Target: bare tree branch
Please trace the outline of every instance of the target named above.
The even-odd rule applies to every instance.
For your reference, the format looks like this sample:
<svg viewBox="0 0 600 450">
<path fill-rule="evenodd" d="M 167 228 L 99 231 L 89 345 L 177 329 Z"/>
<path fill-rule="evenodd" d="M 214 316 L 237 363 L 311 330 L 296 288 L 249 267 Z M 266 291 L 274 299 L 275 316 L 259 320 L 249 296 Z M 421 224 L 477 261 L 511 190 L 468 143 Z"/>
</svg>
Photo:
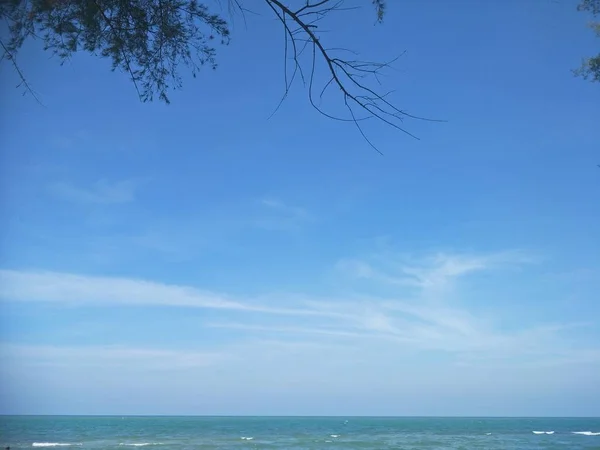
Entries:
<svg viewBox="0 0 600 450">
<path fill-rule="evenodd" d="M 40 100 L 39 97 L 28 82 L 25 76 L 16 61 L 16 57 L 9 49 L 0 38 L 0 45 L 4 52 L 0 60 L 5 58 L 10 61 L 20 80 L 18 87 L 24 86 L 25 90 L 24 94 L 29 92 L 38 103 L 43 106 L 43 104 Z"/>
<path fill-rule="evenodd" d="M 330 119 L 353 122 L 369 145 L 379 151 L 367 137 L 359 122 L 368 119 L 376 119 L 416 139 L 419 139 L 403 127 L 402 122 L 404 118 L 434 121 L 439 121 L 416 116 L 399 109 L 386 99 L 390 92 L 382 94 L 375 91 L 366 84 L 368 80 L 362 81 L 366 77 L 371 77 L 380 85 L 381 70 L 388 68 L 398 58 L 386 63 L 345 59 L 333 56 L 332 52 L 339 49 L 326 49 L 317 35 L 315 23 L 330 13 L 347 9 L 342 7 L 343 1 L 321 0 L 312 2 L 309 0 L 300 8 L 293 10 L 281 0 L 265 0 L 282 23 L 287 33 L 285 46 L 286 60 L 288 55 L 288 39 L 291 43 L 293 60 L 296 68 L 300 66 L 296 49 L 299 31 L 313 47 L 313 56 L 309 82 L 309 101 L 316 110 Z M 313 92 L 314 78 L 317 54 L 324 63 L 329 74 L 329 78 L 319 93 L 320 100 L 330 86 L 335 86 L 341 91 L 344 104 L 349 114 L 349 118 L 340 117 L 326 112 L 314 102 Z M 378 8 L 378 20 L 382 20 L 379 12 L 383 10 L 384 1 L 373 1 Z M 286 76 L 285 98 L 289 92 L 290 86 Z M 289 21 L 294 23 L 298 30 L 292 30 Z M 356 116 L 358 111 L 367 114 L 360 117 Z"/>
</svg>

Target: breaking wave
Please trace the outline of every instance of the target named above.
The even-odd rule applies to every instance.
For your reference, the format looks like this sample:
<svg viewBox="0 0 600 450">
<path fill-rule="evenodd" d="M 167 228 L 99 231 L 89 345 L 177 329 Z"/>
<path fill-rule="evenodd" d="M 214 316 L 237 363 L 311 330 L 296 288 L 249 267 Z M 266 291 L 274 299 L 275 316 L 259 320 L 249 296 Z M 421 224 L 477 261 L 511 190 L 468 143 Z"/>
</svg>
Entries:
<svg viewBox="0 0 600 450">
<path fill-rule="evenodd" d="M 146 442 L 142 443 L 121 443 L 118 445 L 123 446 L 129 446 L 140 447 L 147 446 L 164 445 L 161 443 L 151 443 Z"/>
<path fill-rule="evenodd" d="M 83 444 L 79 443 L 67 443 L 47 442 L 34 442 L 33 444 L 32 442 L 32 447 L 51 447 L 76 446 L 80 446 Z"/>
</svg>

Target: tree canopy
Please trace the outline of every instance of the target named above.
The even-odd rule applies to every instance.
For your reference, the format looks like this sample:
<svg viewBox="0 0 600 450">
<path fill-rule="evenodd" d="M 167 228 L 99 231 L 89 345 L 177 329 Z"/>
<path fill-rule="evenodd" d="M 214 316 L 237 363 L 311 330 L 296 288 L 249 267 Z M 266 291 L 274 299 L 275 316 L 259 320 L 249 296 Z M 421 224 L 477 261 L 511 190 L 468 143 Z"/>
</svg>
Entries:
<svg viewBox="0 0 600 450">
<path fill-rule="evenodd" d="M 595 82 L 600 82 L 600 52 L 595 56 L 584 59 L 581 67 L 575 70 L 575 74 Z M 594 18 L 594 20 L 590 22 L 589 27 L 595 32 L 596 36 L 600 38 L 600 19 L 600 6 L 600 0 L 582 0 L 578 7 L 578 10 L 591 13 Z"/>
<path fill-rule="evenodd" d="M 182 87 L 182 75 L 187 68 L 194 77 L 202 66 L 217 68 L 217 45 L 227 45 L 231 39 L 230 18 L 237 14 L 244 15 L 250 11 L 247 7 L 265 6 L 281 24 L 284 34 L 285 98 L 294 80 L 301 78 L 307 87 L 309 100 L 312 106 L 327 117 L 353 123 L 371 146 L 375 148 L 363 131 L 361 124 L 364 119 L 376 119 L 410 135 L 401 125 L 405 118 L 420 118 L 407 113 L 390 102 L 386 92 L 381 91 L 378 75 L 389 63 L 353 59 L 350 49 L 329 48 L 321 36 L 320 21 L 331 14 L 348 9 L 343 0 L 217 0 L 201 2 L 194 0 L 0 0 L 0 16 L 8 25 L 8 36 L 0 38 L 3 60 L 10 62 L 18 74 L 25 91 L 35 94 L 17 62 L 18 51 L 29 38 L 43 41 L 45 50 L 52 52 L 63 62 L 81 51 L 111 60 L 113 70 L 118 69 L 128 74 L 141 101 L 161 100 L 169 104 L 169 91 Z M 331 88 L 336 89 L 345 106 L 346 116 L 326 111 L 319 100 Z M 600 55 L 586 59 L 575 74 L 600 82 Z M 387 0 L 359 0 L 372 5 L 376 24 L 384 20 Z M 595 18 L 600 12 L 600 0 L 582 0 L 578 9 L 592 13 Z M 315 68 L 319 63 L 328 75 L 321 86 L 315 86 Z M 600 22 L 592 22 L 592 27 L 600 37 Z"/>
<path fill-rule="evenodd" d="M 76 52 L 83 51 L 111 60 L 113 70 L 119 69 L 128 74 L 141 101 L 150 101 L 156 98 L 169 104 L 169 90 L 182 87 L 182 69 L 187 69 L 195 76 L 201 66 L 217 67 L 216 46 L 229 44 L 231 36 L 229 22 L 223 14 L 214 11 L 223 11 L 222 2 L 218 0 L 211 5 L 193 0 L 0 0 L 0 17 L 9 22 L 9 38 L 0 42 L 4 52 L 3 59 L 10 61 L 17 72 L 26 91 L 35 93 L 17 63 L 17 53 L 27 39 L 38 39 L 44 43 L 44 48 L 60 58 L 63 63 Z M 389 64 L 348 58 L 348 49 L 329 48 L 320 38 L 319 22 L 328 15 L 348 9 L 343 0 L 264 0 L 260 3 L 240 0 L 223 0 L 228 8 L 229 16 L 251 12 L 245 5 L 264 5 L 280 21 L 285 35 L 285 85 L 284 100 L 295 79 L 301 78 L 308 87 L 309 99 L 312 106 L 327 117 L 354 123 L 365 139 L 375 148 L 364 134 L 360 124 L 363 119 L 374 118 L 405 132 L 400 122 L 406 117 L 416 118 L 398 108 L 386 99 L 387 93 L 376 90 L 378 73 Z M 344 117 L 326 111 L 315 101 L 333 86 L 340 91 L 347 113 Z M 374 19 L 378 24 L 383 21 L 387 4 L 386 0 L 368 0 L 374 10 Z M 329 76 L 321 87 L 315 86 L 315 68 L 316 64 L 322 64 Z M 301 61 L 301 55 L 306 52 L 308 56 Z"/>
</svg>

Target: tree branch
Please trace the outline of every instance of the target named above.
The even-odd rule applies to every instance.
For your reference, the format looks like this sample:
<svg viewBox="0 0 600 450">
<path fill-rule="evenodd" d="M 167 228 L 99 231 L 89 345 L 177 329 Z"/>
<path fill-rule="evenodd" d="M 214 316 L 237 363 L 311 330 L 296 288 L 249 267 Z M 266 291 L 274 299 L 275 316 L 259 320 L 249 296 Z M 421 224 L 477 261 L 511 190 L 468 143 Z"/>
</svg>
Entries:
<svg viewBox="0 0 600 450">
<path fill-rule="evenodd" d="M 143 97 L 137 83 L 136 77 L 133 70 L 129 59 L 126 53 L 126 46 L 122 38 L 113 25 L 111 20 L 100 6 L 96 0 L 93 0 L 93 2 L 97 8 L 103 18 L 114 34 L 117 39 L 121 42 L 121 52 L 125 62 L 128 71 L 137 93 L 139 99 L 142 101 Z"/>
<path fill-rule="evenodd" d="M 333 56 L 330 52 L 337 49 L 328 49 L 324 47 L 317 34 L 315 22 L 322 19 L 326 14 L 349 8 L 341 8 L 342 0 L 333 3 L 329 0 L 320 0 L 313 3 L 307 0 L 304 6 L 296 10 L 292 9 L 280 0 L 265 0 L 282 23 L 287 33 L 287 38 L 291 40 L 295 65 L 299 67 L 298 54 L 296 50 L 297 31 L 302 32 L 306 37 L 306 41 L 313 45 L 313 55 L 309 86 L 309 99 L 313 107 L 322 114 L 331 119 L 353 122 L 369 145 L 379 152 L 375 145 L 368 139 L 359 122 L 371 118 L 376 119 L 418 140 L 415 135 L 407 131 L 401 124 L 404 118 L 442 122 L 438 120 L 428 119 L 410 114 L 394 106 L 386 97 L 389 93 L 379 94 L 360 80 L 366 76 L 371 76 L 380 84 L 379 74 L 382 69 L 389 68 L 391 63 L 397 59 L 387 63 L 382 63 L 354 60 L 348 60 Z M 325 84 L 319 95 L 320 100 L 328 88 L 333 85 L 341 91 L 345 107 L 348 111 L 350 118 L 343 118 L 327 113 L 315 104 L 312 91 L 317 54 L 324 61 L 330 78 Z M 378 9 L 378 20 L 380 22 L 383 2 L 375 0 L 373 2 Z M 366 113 L 366 117 L 358 117 L 354 111 L 355 107 Z M 299 28 L 295 31 L 291 30 L 288 23 L 288 18 Z M 290 87 L 287 81 L 284 97 L 286 97 Z M 287 55 L 287 39 L 285 49 Z"/>
<path fill-rule="evenodd" d="M 0 45 L 4 52 L 2 58 L 5 58 L 10 61 L 18 75 L 21 81 L 16 87 L 24 86 L 27 91 L 23 94 L 29 92 L 40 105 L 44 106 L 40 100 L 37 94 L 28 82 L 16 61 L 15 55 L 8 49 L 4 42 L 0 38 Z"/>
</svg>

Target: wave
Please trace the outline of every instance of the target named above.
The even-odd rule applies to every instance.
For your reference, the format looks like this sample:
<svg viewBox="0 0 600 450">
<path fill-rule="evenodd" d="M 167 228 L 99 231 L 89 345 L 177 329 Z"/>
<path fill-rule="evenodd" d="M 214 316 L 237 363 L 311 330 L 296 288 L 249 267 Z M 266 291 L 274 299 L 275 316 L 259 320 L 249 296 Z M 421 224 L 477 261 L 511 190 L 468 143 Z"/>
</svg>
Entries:
<svg viewBox="0 0 600 450">
<path fill-rule="evenodd" d="M 32 442 L 32 447 L 53 447 L 72 446 L 80 446 L 83 444 L 79 443 L 67 443 L 47 442 L 34 442 L 33 444 Z"/>
<path fill-rule="evenodd" d="M 255 438 L 251 437 L 246 437 L 242 436 L 241 439 L 244 440 L 252 440 Z"/>
<path fill-rule="evenodd" d="M 330 436 L 330 437 L 335 438 L 341 437 L 339 436 L 341 435 L 333 434 L 331 435 Z"/>
<path fill-rule="evenodd" d="M 572 432 L 572 434 L 576 434 L 590 436 L 599 436 L 600 434 L 600 432 L 582 431 L 575 431 L 577 432 Z"/>
<path fill-rule="evenodd" d="M 554 434 L 554 431 L 532 431 L 534 434 L 539 435 L 545 434 L 550 435 Z"/>
<path fill-rule="evenodd" d="M 123 446 L 131 446 L 140 447 L 147 446 L 164 445 L 161 443 L 151 443 L 146 442 L 142 443 L 121 443 L 118 445 Z"/>
</svg>

